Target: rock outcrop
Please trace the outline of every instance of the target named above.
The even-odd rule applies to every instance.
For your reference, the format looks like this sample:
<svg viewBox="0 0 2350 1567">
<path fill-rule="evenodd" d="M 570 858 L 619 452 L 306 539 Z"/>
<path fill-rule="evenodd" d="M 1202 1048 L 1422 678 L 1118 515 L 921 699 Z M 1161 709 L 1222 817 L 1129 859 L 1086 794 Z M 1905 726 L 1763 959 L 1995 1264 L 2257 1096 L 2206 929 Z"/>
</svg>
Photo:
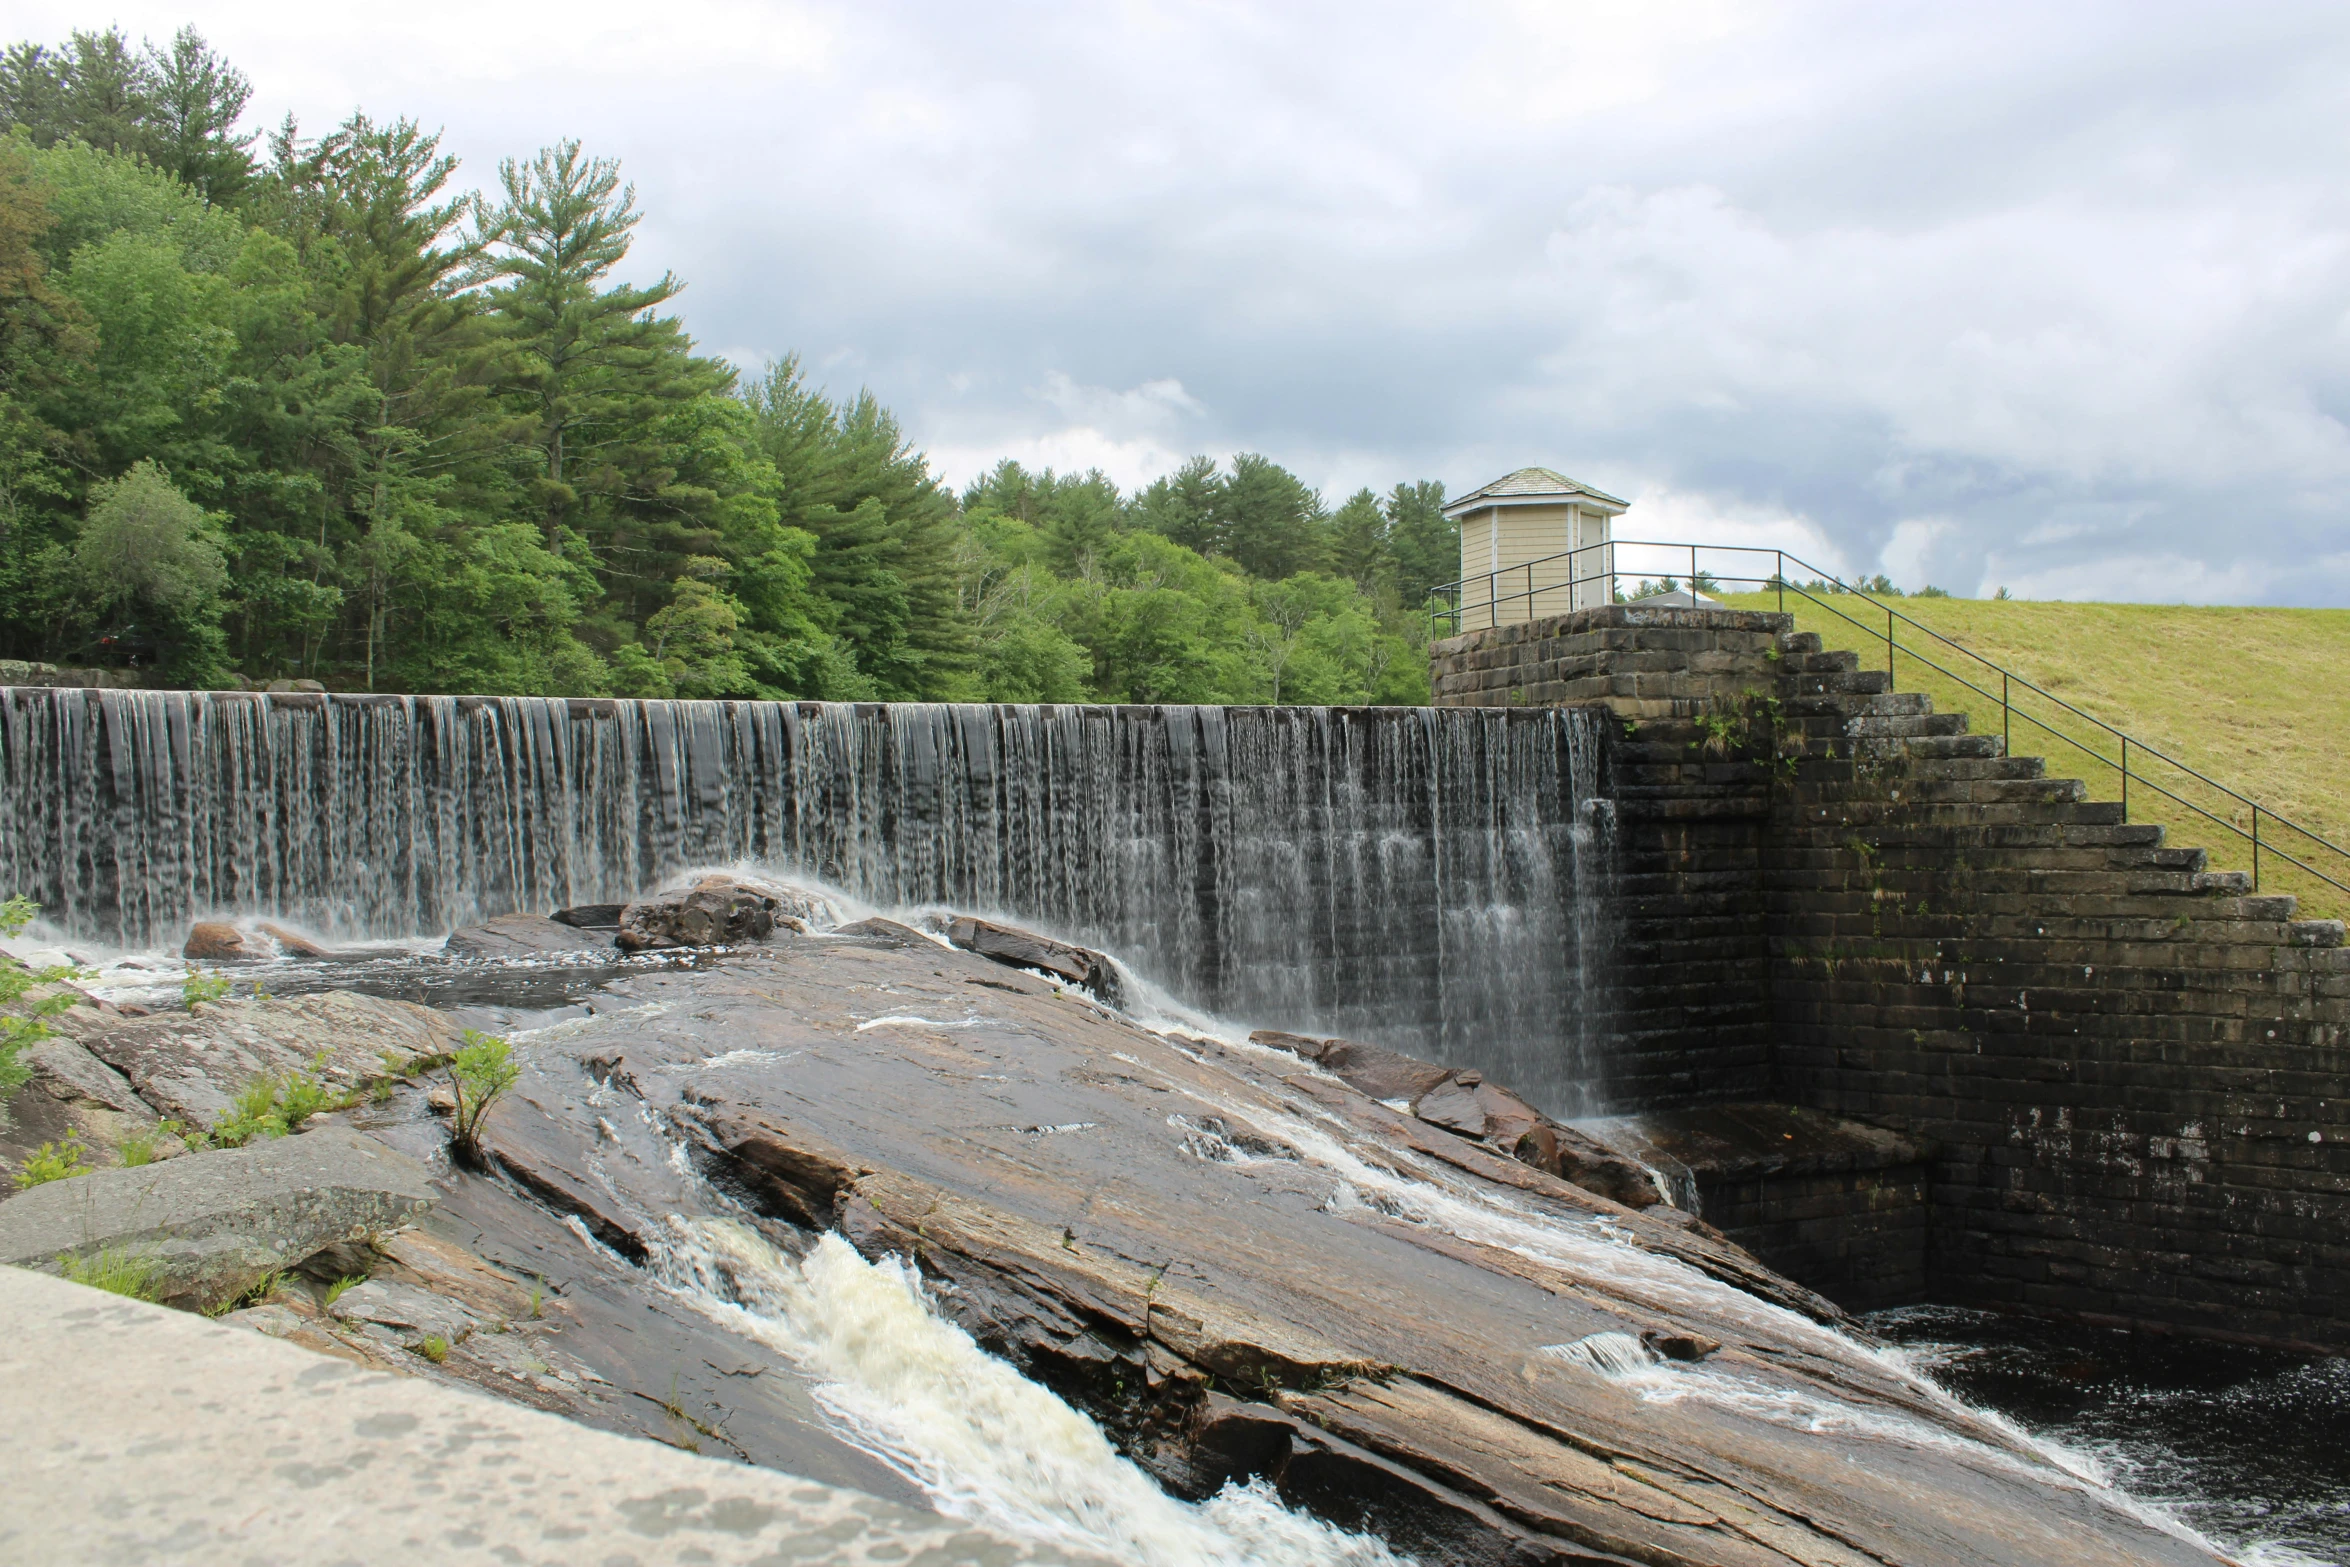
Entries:
<svg viewBox="0 0 2350 1567">
<path fill-rule="evenodd" d="M 528 914 L 509 914 L 454 932 L 444 941 L 444 952 L 457 958 L 527 958 L 593 952 L 613 953 L 615 949 L 613 930 L 582 927 L 553 917 Z"/>
<path fill-rule="evenodd" d="M 330 1088 L 349 1091 L 420 1062 L 445 1056 L 457 1047 L 461 1030 L 443 1014 L 417 1004 L 348 992 L 328 992 L 301 996 L 208 1003 L 184 1012 L 129 1019 L 78 1007 L 54 1020 L 54 1026 L 126 1079 L 150 1109 L 194 1129 L 210 1129 L 231 1107 L 234 1097 L 258 1078 L 310 1071 Z"/>
<path fill-rule="evenodd" d="M 799 940 L 618 983 L 621 1004 L 524 1049 L 524 1079 L 483 1131 L 488 1155 L 518 1186 L 616 1251 L 674 1278 L 686 1260 L 753 1301 L 760 1268 L 785 1268 L 810 1231 L 835 1230 L 869 1259 L 910 1258 L 936 1287 L 939 1310 L 1097 1419 L 1122 1450 L 1180 1494 L 1201 1495 L 1244 1476 L 1430 1561 L 1834 1564 L 2209 1563 L 2205 1553 L 2153 1528 L 1837 1330 L 1840 1314 L 1679 1212 L 1614 1203 L 1495 1146 L 1522 1112 L 1455 1072 L 1419 1087 L 1443 1125 L 1275 1055 L 1151 1032 L 934 944 Z M 679 1251 L 714 1225 L 739 1237 L 733 1254 Z M 785 1250 L 741 1227 L 742 1200 Z"/>
<path fill-rule="evenodd" d="M 60 1272 L 65 1258 L 129 1260 L 150 1270 L 153 1295 L 165 1303 L 201 1311 L 235 1299 L 272 1272 L 295 1266 L 334 1244 L 364 1242 L 412 1222 L 438 1198 L 421 1163 L 349 1128 L 327 1126 L 303 1135 L 268 1140 L 240 1149 L 207 1151 L 144 1167 L 108 1169 L 35 1187 L 0 1205 L 0 1262 Z"/>
<path fill-rule="evenodd" d="M 818 896 L 801 890 L 724 875 L 708 875 L 687 887 L 673 888 L 626 905 L 619 916 L 616 943 L 627 952 L 752 944 L 766 941 L 778 927 L 804 930 L 810 920 L 827 918 L 829 909 Z"/>
<path fill-rule="evenodd" d="M 942 932 L 953 945 L 1007 966 L 1037 970 L 1054 976 L 1115 1007 L 1125 1003 L 1116 965 L 1104 954 L 1013 927 L 968 916 L 957 916 L 946 922 Z"/>
<path fill-rule="evenodd" d="M 1366 1042 L 1261 1030 L 1250 1035 L 1253 1043 L 1287 1051 L 1310 1061 L 1378 1101 L 1405 1108 L 1422 1121 L 1498 1151 L 1628 1207 L 1646 1208 L 1665 1199 L 1654 1176 L 1638 1161 L 1583 1131 L 1552 1120 L 1506 1088 L 1487 1082 L 1478 1070 L 1448 1068 Z"/>
</svg>

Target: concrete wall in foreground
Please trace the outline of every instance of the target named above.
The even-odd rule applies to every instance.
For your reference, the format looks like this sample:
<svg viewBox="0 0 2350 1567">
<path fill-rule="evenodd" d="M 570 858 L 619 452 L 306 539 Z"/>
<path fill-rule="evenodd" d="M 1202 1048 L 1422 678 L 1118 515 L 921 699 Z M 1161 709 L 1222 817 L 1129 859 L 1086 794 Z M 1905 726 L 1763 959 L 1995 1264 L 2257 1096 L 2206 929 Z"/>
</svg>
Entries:
<svg viewBox="0 0 2350 1567">
<path fill-rule="evenodd" d="M 1931 1297 L 2258 1340 L 2350 1347 L 2350 955 L 2340 923 L 2297 919 L 2292 899 L 2264 896 L 2083 791 L 1928 703 L 1768 614 L 1619 607 L 1449 639 L 1432 649 L 1440 704 L 1602 704 L 1619 719 L 1608 768 L 1618 805 L 1623 967 L 1610 989 L 1622 1023 L 1619 1109 L 1774 1098 L 1906 1132 L 1934 1146 L 1924 1276 Z"/>
<path fill-rule="evenodd" d="M 1086 1561 L 860 1494 L 768 1470 L 705 1458 L 424 1382 L 365 1370 L 242 1329 L 14 1268 L 0 1267 L 0 1473 L 8 1477 L 9 1505 L 0 1506 L 0 1562 L 240 1567 L 258 1561 L 384 1564 L 704 1564 L 1044 1564 Z"/>
</svg>

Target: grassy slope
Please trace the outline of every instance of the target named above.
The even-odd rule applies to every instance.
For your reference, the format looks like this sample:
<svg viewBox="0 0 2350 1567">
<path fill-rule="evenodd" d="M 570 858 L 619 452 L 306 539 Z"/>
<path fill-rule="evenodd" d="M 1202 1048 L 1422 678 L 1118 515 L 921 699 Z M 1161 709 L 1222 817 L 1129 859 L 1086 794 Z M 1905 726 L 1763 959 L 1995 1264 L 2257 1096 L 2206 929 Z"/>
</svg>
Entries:
<svg viewBox="0 0 2350 1567">
<path fill-rule="evenodd" d="M 2350 848 L 2350 611 L 1913 599 L 1894 601 L 1899 611 L 2261 804 L 2263 845 L 2275 842 L 2342 881 L 2350 881 L 2344 862 L 2272 831 L 2265 814 L 2270 808 Z M 2009 734 L 2014 753 L 2046 755 L 2051 776 L 2083 778 L 2097 800 L 2119 798 L 2119 773 L 2019 716 L 2028 712 L 2114 756 L 2116 743 L 2043 701 L 2018 692 Z M 2133 745 L 2130 819 L 2164 823 L 2171 843 L 2208 848 L 2214 868 L 2250 869 L 2248 842 L 2141 786 L 2142 762 Z M 1942 649 L 1928 655 L 1994 693 L 1988 700 L 1902 654 L 1896 656 L 1896 688 L 1928 692 L 1939 712 L 1969 712 L 1975 732 L 1999 731 L 1998 676 L 1979 673 L 1964 656 Z M 2304 917 L 2350 915 L 2350 898 L 2263 855 L 2262 890 L 2297 893 Z M 1884 640 L 1809 604 L 1790 599 L 1799 630 L 1820 632 L 1826 647 L 1858 650 L 1864 667 L 1883 663 Z M 2250 812 L 2144 759 L 2143 771 L 2178 793 L 2248 829 Z M 1837 606 L 1881 628 L 1884 618 L 1860 598 L 1837 597 Z M 1730 594 L 1724 602 L 1739 608 L 1775 608 L 1771 594 Z M 1902 647 L 1930 648 L 1930 639 L 1906 625 L 1898 630 Z"/>
</svg>

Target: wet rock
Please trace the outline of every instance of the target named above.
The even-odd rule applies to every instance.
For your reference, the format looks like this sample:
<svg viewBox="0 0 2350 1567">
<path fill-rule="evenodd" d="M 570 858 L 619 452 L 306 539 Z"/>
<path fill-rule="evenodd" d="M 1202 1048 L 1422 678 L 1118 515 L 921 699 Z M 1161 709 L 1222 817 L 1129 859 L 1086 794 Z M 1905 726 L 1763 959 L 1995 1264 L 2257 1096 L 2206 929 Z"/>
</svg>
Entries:
<svg viewBox="0 0 2350 1567">
<path fill-rule="evenodd" d="M 938 948 L 810 940 L 734 954 L 703 969 L 632 977 L 622 1006 L 525 1049 L 525 1076 L 486 1134 L 501 1171 L 612 1245 L 672 1269 L 679 1239 L 725 1226 L 751 1267 L 785 1268 L 812 1230 L 833 1229 L 870 1259 L 907 1258 L 935 1285 L 938 1310 L 1101 1422 L 1121 1451 L 1186 1495 L 1261 1476 L 1287 1500 L 1380 1532 L 1422 1560 L 1695 1564 L 2209 1563 L 1858 1344 L 1822 1328 L 1840 1315 L 1681 1213 L 1623 1206 L 1491 1146 L 1524 1112 L 1447 1072 L 1486 1136 L 1441 1128 L 1332 1078 L 1205 1041 L 1175 1041 L 1061 996 L 972 985 L 990 960 Z M 1682 1398 L 1613 1380 L 1604 1360 L 1552 1352 L 1602 1335 L 1625 1342 L 1651 1379 L 1705 1361 Z"/>
<path fill-rule="evenodd" d="M 592 951 L 613 952 L 614 942 L 610 932 L 582 927 L 550 917 L 530 914 L 509 914 L 452 933 L 444 943 L 444 952 L 453 957 L 472 959 L 534 957 Z"/>
<path fill-rule="evenodd" d="M 206 1130 L 231 1108 L 234 1097 L 259 1077 L 313 1071 L 329 1087 L 349 1092 L 397 1070 L 451 1054 L 460 1042 L 460 1028 L 444 1015 L 417 1004 L 346 992 L 328 992 L 294 997 L 228 1001 L 142 1018 L 106 1017 L 77 1008 L 56 1020 L 56 1027 L 124 1077 L 154 1112 Z"/>
<path fill-rule="evenodd" d="M 899 922 L 881 917 L 873 917 L 836 927 L 826 934 L 832 937 L 898 950 L 936 946 L 922 931 Z"/>
<path fill-rule="evenodd" d="M 554 911 L 550 917 L 557 922 L 580 929 L 597 930 L 616 930 L 627 905 L 619 903 L 604 903 L 572 906 Z"/>
<path fill-rule="evenodd" d="M 1363 1042 L 1337 1038 L 1316 1038 L 1271 1030 L 1261 1030 L 1251 1034 L 1251 1042 L 1288 1051 L 1320 1066 L 1377 1100 L 1415 1101 L 1452 1076 L 1452 1070 L 1396 1051 Z"/>
<path fill-rule="evenodd" d="M 183 957 L 201 961 L 254 961 L 273 955 L 260 943 L 251 939 L 233 923 L 201 921 L 194 924 L 182 951 Z"/>
<path fill-rule="evenodd" d="M 194 923 L 181 955 L 190 960 L 220 962 L 266 961 L 286 957 L 310 960 L 333 960 L 338 954 L 275 922 L 257 921 L 240 923 L 201 921 Z"/>
<path fill-rule="evenodd" d="M 422 1164 L 346 1127 L 324 1127 L 304 1135 L 274 1139 L 236 1150 L 210 1150 L 146 1167 L 105 1170 L 36 1187 L 0 1205 L 0 1261 L 58 1272 L 62 1255 L 86 1259 L 108 1251 L 152 1260 L 157 1294 L 168 1304 L 203 1310 L 234 1299 L 273 1271 L 293 1267 L 330 1245 L 395 1231 L 427 1210 L 437 1198 Z"/>
<path fill-rule="evenodd" d="M 1662 1201 L 1654 1181 L 1638 1162 L 1590 1135 L 1554 1121 L 1505 1088 L 1485 1081 L 1479 1070 L 1446 1068 L 1376 1045 L 1339 1038 L 1321 1039 L 1279 1031 L 1261 1030 L 1251 1034 L 1251 1042 L 1306 1058 L 1379 1102 L 1406 1104 L 1419 1119 L 1461 1137 L 1489 1145 L 1515 1159 L 1631 1208 L 1646 1208 Z"/>
<path fill-rule="evenodd" d="M 1111 1006 L 1123 1005 L 1123 991 L 1115 965 L 1106 955 L 1005 925 L 961 915 L 946 923 L 944 934 L 953 945 L 1007 966 L 1040 970 L 1088 992 Z"/>
<path fill-rule="evenodd" d="M 626 952 L 751 944 L 767 941 L 779 925 L 804 929 L 810 920 L 822 918 L 829 910 L 821 899 L 800 890 L 723 875 L 710 875 L 685 888 L 675 888 L 627 905 L 618 919 L 617 945 Z"/>
</svg>

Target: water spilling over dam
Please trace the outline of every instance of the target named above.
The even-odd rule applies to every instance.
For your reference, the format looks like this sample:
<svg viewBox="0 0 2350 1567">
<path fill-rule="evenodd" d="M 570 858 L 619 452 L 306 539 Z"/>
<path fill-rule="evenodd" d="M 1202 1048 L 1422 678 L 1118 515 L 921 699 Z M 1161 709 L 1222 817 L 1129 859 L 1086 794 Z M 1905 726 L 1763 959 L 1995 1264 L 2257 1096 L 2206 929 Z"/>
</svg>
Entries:
<svg viewBox="0 0 2350 1567">
<path fill-rule="evenodd" d="M 626 898 L 689 866 L 751 861 L 822 879 L 882 909 L 938 904 L 1005 913 L 1119 954 L 1182 1003 L 1264 1024 L 1369 1037 L 1429 1056 L 1484 1065 L 1561 1112 L 1592 1107 L 1605 1053 L 1589 999 L 1608 939 L 1603 897 L 1610 817 L 1600 780 L 1601 719 L 1573 711 L 775 704 L 440 697 L 344 697 L 21 689 L 0 694 L 0 885 L 33 895 L 66 930 L 128 947 L 176 943 L 192 918 L 216 911 L 271 914 L 341 939 L 430 934 L 501 913 Z"/>
</svg>

